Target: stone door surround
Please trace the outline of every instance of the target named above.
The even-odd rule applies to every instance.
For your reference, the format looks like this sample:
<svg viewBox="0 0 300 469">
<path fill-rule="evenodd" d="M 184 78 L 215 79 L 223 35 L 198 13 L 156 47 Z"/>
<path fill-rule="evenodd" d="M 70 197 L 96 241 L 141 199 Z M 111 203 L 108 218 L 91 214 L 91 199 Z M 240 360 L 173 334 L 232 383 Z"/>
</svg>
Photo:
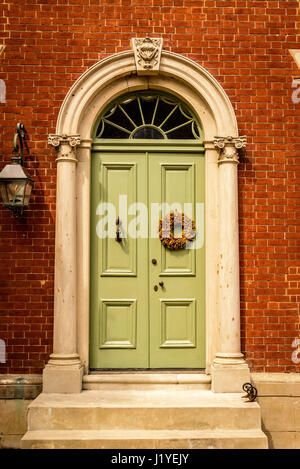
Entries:
<svg viewBox="0 0 300 469">
<path fill-rule="evenodd" d="M 112 100 L 125 93 L 149 89 L 159 90 L 174 94 L 189 105 L 201 123 L 204 132 L 206 195 L 205 235 L 206 247 L 206 372 L 212 374 L 212 389 L 216 392 L 241 392 L 241 385 L 250 379 L 249 369 L 240 350 L 239 250 L 237 176 L 238 149 L 246 145 L 245 137 L 239 137 L 235 113 L 228 97 L 217 81 L 203 67 L 180 55 L 162 50 L 159 67 L 155 74 L 137 74 L 134 51 L 127 51 L 115 54 L 97 63 L 85 72 L 74 84 L 63 101 L 58 118 L 55 135 L 50 135 L 48 140 L 57 150 L 57 200 L 56 227 L 55 272 L 54 350 L 44 370 L 43 392 L 81 392 L 83 373 L 87 374 L 89 367 L 89 306 L 90 234 L 89 230 L 90 210 L 90 167 L 92 142 L 91 135 L 98 116 Z"/>
</svg>

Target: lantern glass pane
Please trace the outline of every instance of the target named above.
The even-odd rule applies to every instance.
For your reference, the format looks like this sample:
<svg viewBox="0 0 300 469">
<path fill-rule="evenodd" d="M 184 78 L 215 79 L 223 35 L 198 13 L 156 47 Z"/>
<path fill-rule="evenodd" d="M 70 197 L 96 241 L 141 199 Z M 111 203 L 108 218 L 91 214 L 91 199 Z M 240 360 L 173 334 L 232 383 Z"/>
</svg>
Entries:
<svg viewBox="0 0 300 469">
<path fill-rule="evenodd" d="M 8 203 L 11 205 L 18 206 L 23 206 L 24 202 L 24 194 L 26 182 L 25 180 L 15 180 L 13 181 L 9 181 L 7 184 Z"/>
<path fill-rule="evenodd" d="M 0 192 L 2 199 L 3 204 L 8 204 L 8 196 L 6 186 L 6 182 L 1 181 L 0 184 Z"/>
<path fill-rule="evenodd" d="M 33 185 L 34 184 L 30 181 L 27 181 L 26 186 L 25 184 L 24 201 L 24 205 L 26 208 L 29 204 L 30 197 Z"/>
</svg>

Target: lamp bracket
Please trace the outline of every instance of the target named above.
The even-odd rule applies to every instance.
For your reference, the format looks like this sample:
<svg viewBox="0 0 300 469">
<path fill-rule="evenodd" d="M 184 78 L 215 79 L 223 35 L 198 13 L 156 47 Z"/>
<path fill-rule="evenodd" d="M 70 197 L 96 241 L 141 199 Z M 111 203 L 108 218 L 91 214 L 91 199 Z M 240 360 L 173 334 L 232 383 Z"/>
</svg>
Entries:
<svg viewBox="0 0 300 469">
<path fill-rule="evenodd" d="M 18 123 L 17 126 L 17 132 L 15 133 L 14 140 L 14 145 L 13 154 L 18 154 L 10 159 L 14 162 L 23 166 L 23 150 L 24 146 L 23 141 L 28 151 L 26 140 L 27 131 L 22 123 Z"/>
</svg>

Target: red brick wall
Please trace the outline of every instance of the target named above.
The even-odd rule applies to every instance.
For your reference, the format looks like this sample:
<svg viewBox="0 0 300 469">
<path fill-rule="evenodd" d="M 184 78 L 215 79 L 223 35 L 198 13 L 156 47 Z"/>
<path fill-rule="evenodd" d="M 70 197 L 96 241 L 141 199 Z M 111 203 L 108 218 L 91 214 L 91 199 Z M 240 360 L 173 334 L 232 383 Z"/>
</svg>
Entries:
<svg viewBox="0 0 300 469">
<path fill-rule="evenodd" d="M 4 0 L 0 13 L 1 42 L 7 46 L 0 57 L 1 77 L 7 85 L 7 103 L 1 105 L 1 167 L 10 160 L 14 130 L 18 121 L 24 123 L 29 135 L 30 156 L 26 158 L 26 165 L 36 180 L 31 205 L 23 218 L 15 219 L 7 209 L 0 208 L 0 337 L 7 342 L 7 363 L 0 366 L 0 372 L 19 373 L 41 372 L 52 346 L 55 195 L 55 156 L 47 144 L 47 135 L 54 132 L 59 108 L 71 85 L 87 68 L 106 56 L 130 48 L 130 37 L 151 35 L 164 37 L 164 48 L 189 57 L 205 67 L 221 84 L 229 95 L 237 115 L 240 133 L 248 136 L 248 146 L 239 166 L 242 346 L 253 371 L 295 371 L 300 368 L 291 361 L 293 339 L 300 338 L 299 321 L 299 245 L 297 241 L 297 182 L 296 173 L 299 154 L 299 127 L 300 105 L 292 102 L 292 77 L 300 74 L 287 49 L 299 48 L 296 32 L 300 25 L 297 0 L 268 1 L 240 0 L 74 0 L 63 2 L 52 0 Z"/>
</svg>

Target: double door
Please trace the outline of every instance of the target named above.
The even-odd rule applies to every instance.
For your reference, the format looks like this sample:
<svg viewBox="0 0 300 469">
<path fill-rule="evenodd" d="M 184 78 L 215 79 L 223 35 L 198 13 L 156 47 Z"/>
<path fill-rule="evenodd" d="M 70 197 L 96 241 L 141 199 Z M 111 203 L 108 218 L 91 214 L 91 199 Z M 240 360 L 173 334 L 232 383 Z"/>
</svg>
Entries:
<svg viewBox="0 0 300 469">
<path fill-rule="evenodd" d="M 97 151 L 92 156 L 91 231 L 90 369 L 118 368 L 205 368 L 205 308 L 204 207 L 204 156 L 200 153 L 168 152 L 101 152 Z M 189 249 L 172 250 L 162 245 L 158 235 L 159 219 L 173 211 L 183 212 L 196 222 L 196 238 L 190 244 Z"/>
</svg>

